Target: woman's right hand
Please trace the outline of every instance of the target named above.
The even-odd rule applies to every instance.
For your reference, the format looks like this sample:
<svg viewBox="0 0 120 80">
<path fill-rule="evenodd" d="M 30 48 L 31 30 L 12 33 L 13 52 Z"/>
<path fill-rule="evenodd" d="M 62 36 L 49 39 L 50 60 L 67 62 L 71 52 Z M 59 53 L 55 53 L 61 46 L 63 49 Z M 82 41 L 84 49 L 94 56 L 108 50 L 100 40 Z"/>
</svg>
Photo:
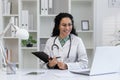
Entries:
<svg viewBox="0 0 120 80">
<path fill-rule="evenodd" d="M 53 57 L 53 59 L 49 59 L 48 66 L 50 67 L 54 67 L 57 63 L 58 62 L 56 58 L 57 57 Z"/>
</svg>

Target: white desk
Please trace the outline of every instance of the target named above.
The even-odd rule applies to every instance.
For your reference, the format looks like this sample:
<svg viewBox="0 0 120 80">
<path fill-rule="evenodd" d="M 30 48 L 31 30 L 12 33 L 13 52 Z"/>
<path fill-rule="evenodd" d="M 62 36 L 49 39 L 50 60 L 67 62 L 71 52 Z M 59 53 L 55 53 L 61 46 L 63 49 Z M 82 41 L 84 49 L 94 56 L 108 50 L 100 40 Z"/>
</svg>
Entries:
<svg viewBox="0 0 120 80">
<path fill-rule="evenodd" d="M 105 75 L 93 76 L 88 76 L 77 74 L 70 73 L 69 71 L 65 70 L 18 70 L 16 73 L 16 74 L 7 75 L 5 71 L 0 70 L 0 80 L 120 80 L 120 74 L 109 74 Z M 44 72 L 46 73 L 34 75 L 26 74 L 30 72 Z"/>
</svg>

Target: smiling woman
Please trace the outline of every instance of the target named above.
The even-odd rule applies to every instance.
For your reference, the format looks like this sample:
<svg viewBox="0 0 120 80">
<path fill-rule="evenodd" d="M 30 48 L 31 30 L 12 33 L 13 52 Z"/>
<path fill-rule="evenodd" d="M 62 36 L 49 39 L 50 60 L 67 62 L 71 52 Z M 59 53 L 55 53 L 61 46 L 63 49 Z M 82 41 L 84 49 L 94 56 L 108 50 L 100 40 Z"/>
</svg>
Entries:
<svg viewBox="0 0 120 80">
<path fill-rule="evenodd" d="M 88 60 L 85 47 L 81 38 L 77 36 L 76 29 L 75 31 L 73 17 L 71 14 L 67 13 L 60 13 L 55 17 L 54 22 L 54 26 L 52 34 L 52 36 L 47 40 L 46 45 L 44 51 L 44 52 L 48 54 L 49 57 L 51 57 L 53 58 L 49 60 L 48 63 L 46 63 L 44 67 L 51 69 L 58 69 L 63 70 L 67 69 L 82 68 L 87 68 L 88 62 Z M 61 58 L 56 58 L 59 56 Z"/>
</svg>

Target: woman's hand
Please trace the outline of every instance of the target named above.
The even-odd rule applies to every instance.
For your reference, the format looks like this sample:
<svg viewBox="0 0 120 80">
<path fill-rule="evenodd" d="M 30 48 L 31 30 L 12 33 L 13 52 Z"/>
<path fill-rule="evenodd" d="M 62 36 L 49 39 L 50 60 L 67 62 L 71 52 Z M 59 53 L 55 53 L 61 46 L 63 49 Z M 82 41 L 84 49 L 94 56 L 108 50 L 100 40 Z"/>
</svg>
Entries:
<svg viewBox="0 0 120 80">
<path fill-rule="evenodd" d="M 59 69 L 63 70 L 68 69 L 67 64 L 66 64 L 62 62 L 57 62 L 57 67 L 58 65 Z"/>
<path fill-rule="evenodd" d="M 50 67 L 54 67 L 57 63 L 58 62 L 55 56 L 54 58 L 49 60 L 48 66 Z"/>
</svg>

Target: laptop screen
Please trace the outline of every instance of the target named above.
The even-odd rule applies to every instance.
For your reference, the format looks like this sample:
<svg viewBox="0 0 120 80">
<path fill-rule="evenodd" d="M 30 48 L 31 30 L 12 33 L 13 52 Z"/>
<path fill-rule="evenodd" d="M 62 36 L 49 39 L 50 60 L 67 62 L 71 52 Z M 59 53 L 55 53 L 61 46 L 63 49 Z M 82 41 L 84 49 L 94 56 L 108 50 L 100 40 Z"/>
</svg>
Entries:
<svg viewBox="0 0 120 80">
<path fill-rule="evenodd" d="M 120 66 L 120 61 L 119 63 L 120 59 L 120 47 L 112 46 L 102 46 L 100 47 L 96 47 L 96 52 L 95 52 L 93 61 L 90 72 L 90 75 L 94 75 L 103 74 L 110 73 L 119 72 Z"/>
</svg>

